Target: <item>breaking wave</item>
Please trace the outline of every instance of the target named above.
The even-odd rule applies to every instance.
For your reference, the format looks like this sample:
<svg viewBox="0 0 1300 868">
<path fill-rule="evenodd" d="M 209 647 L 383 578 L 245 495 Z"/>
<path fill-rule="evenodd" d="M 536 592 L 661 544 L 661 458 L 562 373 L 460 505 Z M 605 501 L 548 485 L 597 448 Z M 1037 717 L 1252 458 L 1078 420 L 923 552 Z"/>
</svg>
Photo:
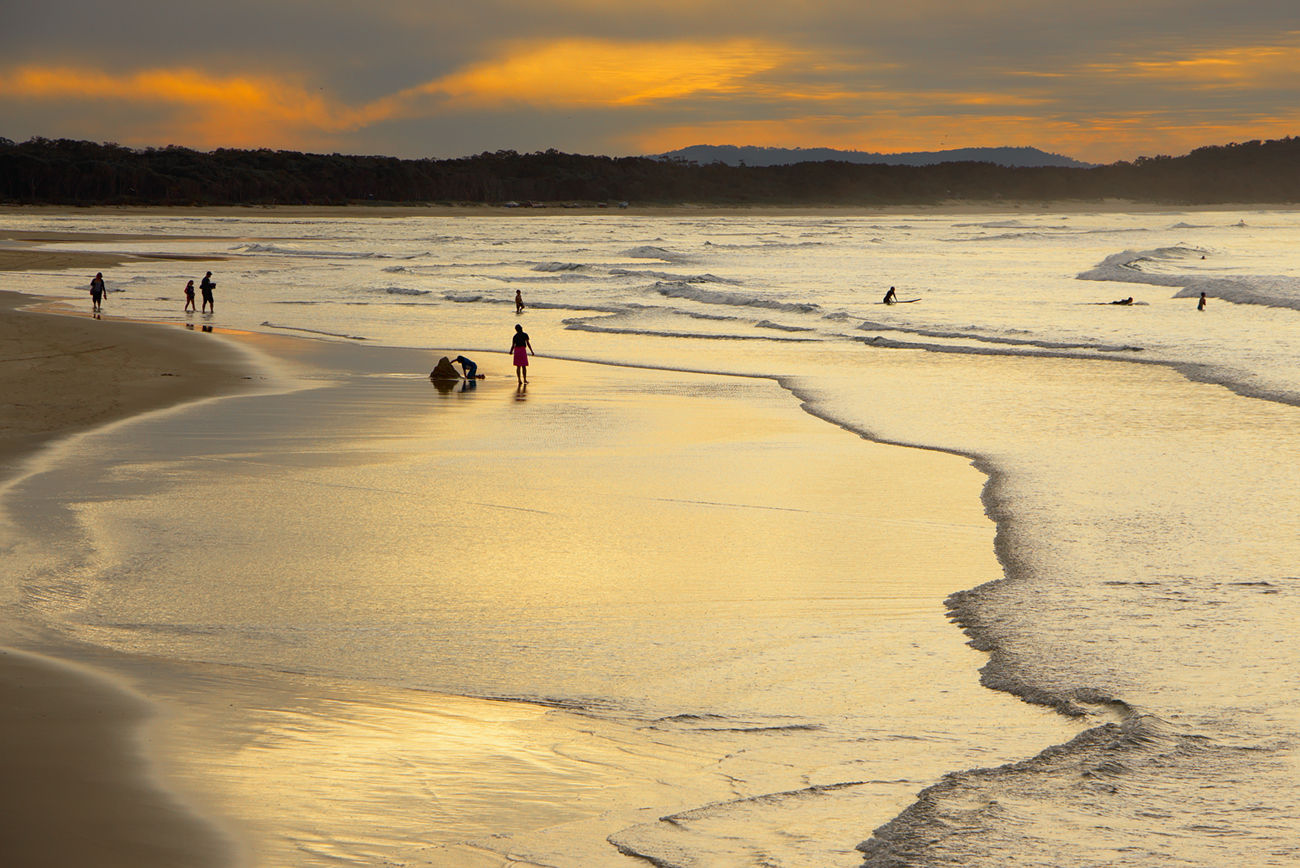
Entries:
<svg viewBox="0 0 1300 868">
<path fill-rule="evenodd" d="M 663 248 L 655 246 L 646 245 L 637 247 L 624 252 L 623 255 L 634 259 L 658 259 L 667 262 L 685 262 L 687 258 L 679 254 L 674 253 Z"/>
<path fill-rule="evenodd" d="M 391 257 L 385 254 L 376 253 L 369 251 L 346 251 L 301 249 L 269 243 L 246 243 L 230 248 L 232 252 L 281 255 L 307 258 L 342 259 L 386 259 Z"/>
<path fill-rule="evenodd" d="M 975 334 L 967 332 L 934 330 L 894 326 L 868 321 L 858 326 L 858 330 L 876 332 L 899 332 L 924 337 L 954 340 L 966 340 L 975 342 L 1014 346 L 1034 347 L 1050 350 L 1086 350 L 1096 352 L 1139 352 L 1143 350 L 1140 346 L 1051 341 L 1029 338 L 1015 338 Z M 888 346 L 893 345 L 913 347 L 932 347 L 935 345 L 910 344 L 888 341 L 880 338 L 868 339 L 859 338 L 877 346 Z"/>
<path fill-rule="evenodd" d="M 1197 248 L 1179 246 L 1143 251 L 1127 250 L 1107 257 L 1097 266 L 1076 276 L 1081 280 L 1111 281 L 1164 286 L 1181 287 L 1196 279 L 1195 275 L 1177 275 L 1154 273 L 1143 270 L 1148 266 L 1204 257 L 1207 251 Z"/>
<path fill-rule="evenodd" d="M 1239 304 L 1247 304 L 1300 310 L 1300 279 L 1284 276 L 1254 276 L 1235 278 L 1216 278 L 1193 282 L 1175 294 L 1174 298 L 1197 298 L 1202 291 L 1208 296 Z"/>
<path fill-rule="evenodd" d="M 821 310 L 819 305 L 812 303 L 789 303 L 733 293 L 702 289 L 691 285 L 677 282 L 663 282 L 655 284 L 654 288 L 659 294 L 669 298 L 679 298 L 692 300 L 707 304 L 724 305 L 806 313 L 813 313 Z"/>
<path fill-rule="evenodd" d="M 574 318 L 561 321 L 566 329 L 596 333 L 636 335 L 655 337 L 695 339 L 726 341 L 810 342 L 819 340 L 813 337 L 780 337 L 772 335 L 700 333 L 684 332 L 657 329 L 641 329 L 625 327 L 601 325 L 588 318 Z"/>
<path fill-rule="evenodd" d="M 1096 267 L 1077 275 L 1078 279 L 1122 282 L 1181 288 L 1173 298 L 1197 298 L 1203 291 L 1209 297 L 1236 303 L 1300 310 L 1300 278 L 1275 275 L 1210 276 L 1194 274 L 1161 274 L 1144 271 L 1145 267 L 1184 260 L 1204 258 L 1204 249 L 1180 246 L 1144 251 L 1127 250 L 1107 257 Z"/>
<path fill-rule="evenodd" d="M 550 262 L 537 264 L 532 267 L 532 271 L 552 273 L 580 271 L 586 268 L 585 264 L 562 262 Z"/>
<path fill-rule="evenodd" d="M 723 278 L 712 274 L 692 275 L 679 275 L 663 272 L 634 270 L 619 268 L 612 268 L 608 273 L 613 276 L 642 277 L 651 278 L 662 281 L 690 283 L 717 283 L 731 285 L 740 285 L 743 281 L 735 279 Z"/>
</svg>

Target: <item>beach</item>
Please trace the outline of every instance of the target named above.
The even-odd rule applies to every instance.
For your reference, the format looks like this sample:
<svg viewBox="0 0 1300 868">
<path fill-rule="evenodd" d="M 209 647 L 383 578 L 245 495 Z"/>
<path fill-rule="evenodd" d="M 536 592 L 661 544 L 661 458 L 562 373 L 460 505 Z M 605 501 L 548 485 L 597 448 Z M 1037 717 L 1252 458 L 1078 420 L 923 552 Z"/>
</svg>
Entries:
<svg viewBox="0 0 1300 868">
<path fill-rule="evenodd" d="M 1282 865 L 1297 828 L 1280 785 L 1292 753 L 1285 642 L 1291 509 L 1296 471 L 1289 283 L 1272 275 L 1290 270 L 1286 212 L 991 212 L 518 215 L 222 214 L 200 212 L 10 215 L 4 282 L 46 313 L 4 309 L 4 552 L 12 579 L 0 589 L 6 689 L 38 699 L 3 723 L 19 746 L 47 733 L 32 720 L 67 719 L 82 752 L 43 745 L 11 751 L 8 800 L 39 775 L 49 794 L 15 823 L 33 848 L 105 798 L 142 806 L 107 834 L 90 820 L 75 845 L 132 864 L 617 865 L 634 857 L 677 866 L 920 864 L 1043 865 L 1126 856 L 1143 867 L 1181 858 Z M 178 289 L 195 268 L 217 272 L 217 313 L 183 314 Z M 505 353 L 512 324 L 526 325 L 538 353 L 523 391 Z M 427 374 L 440 356 L 470 355 L 486 380 L 436 385 Z M 898 307 L 855 285 L 863 262 L 900 285 Z M 110 284 L 103 319 L 91 319 L 84 285 L 100 269 Z M 1145 243 L 1102 277 L 1079 278 L 1131 238 Z M 90 764 L 105 784 L 150 796 L 127 800 L 75 782 Z M 1212 289 L 1209 312 L 1173 294 L 1200 281 Z M 1133 308 L 1102 306 L 1113 295 L 1138 295 Z"/>
<path fill-rule="evenodd" d="M 7 855 L 25 865 L 225 865 L 229 851 L 221 837 L 155 783 L 152 758 L 140 754 L 137 732 L 153 714 L 147 701 L 103 673 L 7 648 L 0 655 L 0 700 L 5 788 L 0 824 Z M 3 428 L 0 432 L 0 462 L 6 480 L 49 443 L 84 430 L 179 403 L 244 388 L 252 370 L 239 353 L 223 347 L 193 348 L 194 335 L 132 323 L 105 323 L 82 317 L 24 314 L 16 309 L 34 300 L 0 292 L 0 344 L 4 349 Z M 66 267 L 66 263 L 36 255 L 36 267 Z"/>
<path fill-rule="evenodd" d="M 301 834 L 301 826 L 311 812 L 312 779 L 331 764 L 324 759 L 338 752 L 341 739 L 355 749 L 359 733 L 378 729 L 400 743 L 406 734 L 415 741 L 455 731 L 455 759 L 463 761 L 465 753 L 486 750 L 473 745 L 476 726 L 485 740 L 501 738 L 501 728 L 519 730 L 510 736 L 525 753 L 541 750 L 551 756 L 554 741 L 594 755 L 584 761 L 604 770 L 587 773 L 585 782 L 574 770 L 539 772 L 514 781 L 514 794 L 497 793 L 471 829 L 480 832 L 499 824 L 500 833 L 508 833 L 528 847 L 529 836 L 543 836 L 554 827 L 581 823 L 606 825 L 611 833 L 669 807 L 692 807 L 680 794 L 666 795 L 662 784 L 652 780 L 673 773 L 685 781 L 678 785 L 704 806 L 767 788 L 792 789 L 799 783 L 798 775 L 781 782 L 771 771 L 740 773 L 754 778 L 746 786 L 723 785 L 707 770 L 714 761 L 685 743 L 659 747 L 637 760 L 642 782 L 617 775 L 619 795 L 612 803 L 593 803 L 594 790 L 605 792 L 607 801 L 614 766 L 596 757 L 614 749 L 607 731 L 597 742 L 578 747 L 591 739 L 582 725 L 542 706 L 394 691 L 376 686 L 285 676 L 269 680 L 220 667 L 133 659 L 76 644 L 66 649 L 47 637 L 19 634 L 30 646 L 73 659 L 60 663 L 16 651 L 5 660 L 9 689 L 40 697 L 40 704 L 27 712 L 14 711 L 4 741 L 26 758 L 19 774 L 6 774 L 4 779 L 21 790 L 34 775 L 48 780 L 52 798 L 42 810 L 30 812 L 6 834 L 6 840 L 30 840 L 37 853 L 56 830 L 77 822 L 78 801 L 88 814 L 109 796 L 72 787 L 48 772 L 61 770 L 66 778 L 93 764 L 99 777 L 115 752 L 118 771 L 109 777 L 125 786 L 142 768 L 163 767 L 172 782 L 180 781 L 184 803 L 202 805 L 216 832 L 196 838 L 188 831 L 181 837 L 194 844 L 187 856 L 199 864 L 241 851 L 256 864 L 287 864 L 327 842 L 295 847 L 284 842 Z M 84 316 L 16 311 L 19 298 L 8 294 L 1 324 L 6 354 L 6 404 L 15 409 L 3 440 L 11 479 L 26 460 L 58 461 L 57 456 L 40 457 L 42 448 L 84 432 L 188 402 L 257 390 L 266 379 L 266 339 L 248 338 L 261 360 L 238 348 L 239 339 L 179 327 L 113 321 L 110 307 L 102 320 Z M 880 554 L 894 570 L 917 576 L 918 584 L 879 592 L 864 606 L 873 618 L 917 618 L 931 625 L 930 633 L 951 632 L 936 676 L 965 684 L 968 701 L 986 700 L 993 718 L 1006 703 L 977 687 L 973 655 L 939 616 L 943 596 L 973 579 L 995 579 L 998 567 L 988 546 L 988 530 L 978 532 L 980 478 L 961 459 L 901 449 L 912 457 L 881 455 L 861 470 L 882 492 L 889 487 L 910 487 L 917 473 L 924 477 L 931 497 L 916 508 L 916 519 L 895 512 L 890 525 L 888 551 Z M 715 404 L 705 411 L 680 400 L 666 404 L 645 381 L 657 379 L 650 372 L 610 379 L 610 370 L 582 371 L 574 363 L 549 362 L 550 377 L 558 365 L 564 372 L 558 381 L 579 384 L 587 396 L 618 393 L 606 411 L 637 420 L 642 446 L 634 440 L 554 456 L 554 443 L 541 442 L 510 458 L 523 463 L 545 464 L 553 470 L 546 488 L 567 476 L 583 488 L 593 461 L 605 479 L 613 472 L 604 453 L 643 450 L 644 465 L 613 495 L 586 494 L 595 510 L 604 497 L 627 497 L 629 485 L 654 488 L 650 480 L 675 465 L 679 474 L 682 455 L 710 447 L 719 455 L 744 455 L 743 442 L 752 441 L 759 453 L 752 461 L 771 453 L 773 436 L 790 437 L 789 428 L 821 428 L 856 452 L 854 439 L 802 414 L 792 404 L 762 423 L 751 415 L 725 416 Z M 217 713 L 234 702 L 251 709 L 285 702 L 288 695 L 298 705 L 314 696 L 314 703 L 332 703 L 339 709 L 327 716 L 311 715 L 318 741 L 302 735 L 291 751 L 288 747 L 259 761 L 275 764 L 274 784 L 264 777 L 266 769 L 236 758 L 233 745 L 282 733 L 285 722 L 264 710 L 259 720 L 232 720 Z M 147 849 L 168 840 L 157 817 L 127 816 L 113 825 L 126 833 L 127 844 L 91 829 L 76 838 L 88 859 L 118 851 L 132 864 L 179 864 L 167 849 L 151 858 Z M 374 845 L 389 858 L 400 850 L 426 860 L 411 864 L 498 864 L 491 849 L 448 844 L 424 830 L 417 803 L 403 807 L 402 833 L 411 840 Z M 687 554 L 711 547 L 697 520 L 638 542 L 638 554 L 665 582 L 670 574 L 685 582 L 695 569 Z M 975 526 L 970 552 L 946 552 L 939 567 L 916 562 L 912 548 L 925 548 L 926 525 Z M 707 497 L 741 501 L 754 498 L 745 491 L 756 472 L 772 477 L 748 462 L 725 464 L 712 458 L 705 465 L 713 476 Z M 31 715 L 63 718 L 83 744 L 75 754 L 36 743 L 31 749 L 19 736 L 27 732 Z M 149 723 L 148 700 L 163 704 L 170 734 L 151 737 L 147 756 L 133 755 L 131 732 Z M 885 819 L 908 802 L 910 784 L 876 785 L 879 819 Z M 557 549 L 545 541 L 519 540 L 506 550 L 506 557 L 566 557 L 569 538 Z M 357 796 L 398 784 L 384 778 L 402 773 L 379 760 L 372 760 L 373 779 L 355 781 Z M 71 674 L 64 667 L 100 667 L 74 670 L 88 682 L 108 678 L 97 694 L 79 690 L 78 706 L 64 707 Z M 457 420 L 462 429 L 447 434 L 454 442 L 489 439 L 494 425 L 487 420 Z M 625 545 L 637 535 L 626 529 L 611 530 L 603 544 L 594 532 L 595 514 L 582 520 L 592 547 Z M 651 598 L 633 588 L 591 589 L 591 594 L 623 594 L 610 602 L 625 613 L 627 605 L 646 606 Z M 481 773 L 495 787 L 510 787 L 515 760 L 498 758 L 498 767 Z M 795 515 L 768 511 L 784 527 L 805 538 L 818 532 Z M 822 450 L 802 431 L 806 452 L 795 475 L 817 475 L 811 463 Z M 845 568 L 834 560 L 801 564 L 800 572 L 838 576 Z M 85 704 L 132 718 L 109 727 L 84 711 Z M 684 632 L 681 641 L 696 644 L 692 619 L 671 619 L 663 628 Z M 331 354 L 330 364 L 372 370 L 382 362 L 339 361 L 337 348 L 313 347 Z M 510 381 L 504 361 L 485 366 L 492 381 L 484 389 Z M 451 762 L 445 751 L 432 750 L 426 774 L 437 780 L 439 764 Z M 784 593 L 761 592 L 756 615 L 763 616 Z M 284 349 L 293 339 L 276 339 L 282 355 L 302 365 L 302 352 Z M 618 852 L 578 854 L 578 862 L 597 864 Z M 175 825 L 199 823 L 189 809 L 176 811 Z M 755 529 L 727 525 L 725 532 L 754 540 Z M 352 763 L 337 775 L 366 775 L 367 763 Z M 772 555 L 756 556 L 753 564 L 744 571 L 757 581 L 760 561 L 770 563 Z M 730 609 L 742 604 L 708 602 L 708 595 L 697 604 L 702 614 L 716 604 Z M 674 485 L 669 491 L 689 500 L 690 485 Z M 553 803 L 538 795 L 548 786 L 557 788 Z M 914 521 L 921 537 L 899 536 Z M 614 564 L 633 553 L 606 552 Z M 476 450 L 478 473 L 491 475 Z M 795 547 L 811 558 L 818 546 Z M 718 685 L 701 685 L 702 699 Z M 583 497 L 565 486 L 564 498 Z M 287 782 L 297 780 L 301 790 L 295 793 Z M 278 822 L 299 830 L 291 835 Z M 287 810 L 285 804 L 300 805 L 300 811 Z M 111 677 L 95 674 L 111 667 Z M 265 799 L 263 810 L 249 809 Z"/>
</svg>

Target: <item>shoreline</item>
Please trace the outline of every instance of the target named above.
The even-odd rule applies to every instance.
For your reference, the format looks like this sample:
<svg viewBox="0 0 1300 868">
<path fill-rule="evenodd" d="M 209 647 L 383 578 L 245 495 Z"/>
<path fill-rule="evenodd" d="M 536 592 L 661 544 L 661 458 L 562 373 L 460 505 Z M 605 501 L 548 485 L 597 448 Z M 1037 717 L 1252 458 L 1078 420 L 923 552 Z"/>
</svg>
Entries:
<svg viewBox="0 0 1300 868">
<path fill-rule="evenodd" d="M 1266 211 L 1291 212 L 1300 209 L 1298 205 L 1269 203 L 1235 203 L 1192 205 L 1151 203 L 1128 200 L 1105 199 L 1101 200 L 996 200 L 950 200 L 934 204 L 907 204 L 872 206 L 798 205 L 632 204 L 625 208 L 588 205 L 567 208 L 557 202 L 540 207 L 509 207 L 499 204 L 462 203 L 450 204 L 427 203 L 323 206 L 307 205 L 195 205 L 83 206 L 47 205 L 0 205 L 0 216 L 68 217 L 111 214 L 122 216 L 251 217 L 329 218 L 478 217 L 486 216 L 522 218 L 553 216 L 593 217 L 646 216 L 654 217 L 717 216 L 765 214 L 776 217 L 833 216 L 845 217 L 1002 215 L 1036 213 L 1082 214 L 1093 213 L 1207 213 L 1241 211 Z M 13 238 L 14 230 L 0 230 L 0 239 Z"/>
<path fill-rule="evenodd" d="M 0 427 L 0 485 L 23 460 L 40 451 L 50 440 L 139 414 L 244 390 L 258 373 L 248 352 L 204 332 L 175 328 L 169 325 L 94 317 L 81 312 L 51 313 L 24 309 L 43 303 L 43 299 L 0 289 L 0 369 L 4 375 L 0 404 L 5 409 L 5 422 Z"/>
<path fill-rule="evenodd" d="M 87 864 L 136 868 L 208 867 L 232 863 L 232 844 L 217 828 L 175 799 L 155 778 L 152 761 L 142 750 L 142 734 L 155 715 L 150 703 L 112 677 L 63 660 L 0 646 L 0 765 L 8 808 L 0 814 L 0 834 L 8 855 L 29 866 Z M 40 299 L 0 290 L 0 399 L 5 421 L 0 428 L 0 490 L 42 451 L 63 438 L 133 416 L 248 389 L 254 371 L 248 355 L 207 335 L 158 325 L 22 310 Z"/>
<path fill-rule="evenodd" d="M 38 313 L 18 309 L 41 299 L 5 291 L 0 294 L 0 337 L 6 350 L 3 360 L 43 384 L 21 402 L 23 415 L 13 429 L 0 429 L 0 484 L 13 474 L 13 470 L 54 440 L 154 410 L 239 392 L 249 387 L 245 374 L 251 359 L 235 346 L 236 342 L 218 339 L 214 345 L 210 336 L 161 324 L 95 318 L 79 313 Z M 50 678 L 38 677 L 35 693 L 57 704 L 68 687 L 54 676 L 61 663 L 51 659 Z M 35 823 L 27 832 L 40 839 L 63 829 L 61 816 L 49 815 L 50 828 Z M 82 714 L 75 723 L 87 732 L 87 739 L 97 731 L 100 715 Z M 126 819 L 121 824 L 151 835 L 149 821 Z M 148 761 L 136 755 L 134 770 L 147 778 Z M 184 792 L 199 792 L 204 782 L 191 776 Z M 21 347 L 24 339 L 41 351 L 8 352 L 9 347 Z M 132 866 L 179 864 L 174 861 L 134 861 Z M 8 658 L 0 655 L 0 677 L 8 673 Z M 963 495 L 950 480 L 952 499 L 960 501 Z M 72 354 L 68 346 L 85 348 L 85 353 Z M 119 700 L 129 706 L 131 695 L 124 692 Z M 93 847 L 97 842 L 92 836 L 82 844 Z M 87 355 L 97 360 L 88 370 Z M 174 376 L 177 369 L 185 369 L 186 376 Z M 130 728 L 136 732 L 142 724 L 137 720 Z M 81 397 L 66 400 L 70 390 Z M 3 735 L 12 740 L 7 726 Z M 862 838 L 871 824 L 865 823 Z"/>
</svg>

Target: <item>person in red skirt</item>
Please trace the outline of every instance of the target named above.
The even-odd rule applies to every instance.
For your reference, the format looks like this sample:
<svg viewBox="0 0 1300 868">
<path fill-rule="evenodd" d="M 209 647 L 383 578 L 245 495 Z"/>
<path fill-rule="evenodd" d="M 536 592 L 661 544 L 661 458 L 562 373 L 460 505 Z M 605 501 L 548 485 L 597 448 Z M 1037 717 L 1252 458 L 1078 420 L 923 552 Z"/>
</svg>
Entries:
<svg viewBox="0 0 1300 868">
<path fill-rule="evenodd" d="M 528 355 L 533 352 L 528 334 L 524 332 L 521 325 L 516 324 L 512 344 L 513 362 L 516 368 L 518 382 L 523 385 L 528 382 L 527 377 Z"/>
</svg>

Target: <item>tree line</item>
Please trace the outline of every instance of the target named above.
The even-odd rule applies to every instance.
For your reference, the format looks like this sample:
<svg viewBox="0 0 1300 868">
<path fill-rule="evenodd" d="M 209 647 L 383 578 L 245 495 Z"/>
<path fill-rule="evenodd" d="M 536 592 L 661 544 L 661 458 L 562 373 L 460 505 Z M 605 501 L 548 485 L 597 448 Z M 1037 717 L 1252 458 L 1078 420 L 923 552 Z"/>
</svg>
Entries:
<svg viewBox="0 0 1300 868">
<path fill-rule="evenodd" d="M 177 146 L 135 149 L 113 144 L 36 137 L 20 144 L 0 137 L 0 203 L 76 205 L 339 205 L 361 203 L 550 203 L 589 204 L 626 201 L 647 204 L 866 206 L 937 203 L 954 200 L 1050 201 L 1119 199 L 1174 205 L 1300 202 L 1300 137 L 1203 147 L 1181 157 L 1160 156 L 1093 167 L 1007 167 L 981 161 L 912 166 L 820 161 L 777 166 L 736 166 L 647 157 L 585 156 L 552 150 L 527 154 L 503 151 L 447 160 L 229 149 L 201 152 Z"/>
</svg>

